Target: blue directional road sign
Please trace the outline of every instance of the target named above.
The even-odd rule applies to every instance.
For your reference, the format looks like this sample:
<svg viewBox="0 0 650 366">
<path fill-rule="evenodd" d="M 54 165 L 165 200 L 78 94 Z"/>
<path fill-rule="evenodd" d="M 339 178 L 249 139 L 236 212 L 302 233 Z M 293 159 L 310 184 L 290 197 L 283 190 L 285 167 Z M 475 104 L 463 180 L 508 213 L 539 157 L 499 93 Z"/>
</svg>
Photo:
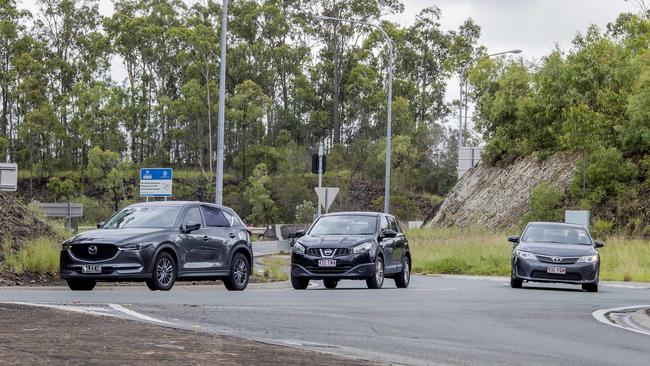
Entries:
<svg viewBox="0 0 650 366">
<path fill-rule="evenodd" d="M 140 197 L 168 197 L 172 196 L 172 190 L 173 168 L 140 168 Z"/>
</svg>

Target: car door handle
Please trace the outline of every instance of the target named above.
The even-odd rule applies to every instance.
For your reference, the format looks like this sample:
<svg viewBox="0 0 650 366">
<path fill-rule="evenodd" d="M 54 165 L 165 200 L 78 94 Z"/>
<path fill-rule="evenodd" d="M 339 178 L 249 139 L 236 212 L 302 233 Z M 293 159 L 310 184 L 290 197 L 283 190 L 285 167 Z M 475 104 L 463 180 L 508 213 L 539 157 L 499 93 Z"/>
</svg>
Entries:
<svg viewBox="0 0 650 366">
<path fill-rule="evenodd" d="M 236 234 L 234 233 L 229 233 L 229 237 L 231 238 L 235 238 L 236 236 Z"/>
<path fill-rule="evenodd" d="M 208 236 L 204 236 L 203 238 L 204 239 L 202 240 L 207 242 L 209 239 L 209 237 Z"/>
</svg>

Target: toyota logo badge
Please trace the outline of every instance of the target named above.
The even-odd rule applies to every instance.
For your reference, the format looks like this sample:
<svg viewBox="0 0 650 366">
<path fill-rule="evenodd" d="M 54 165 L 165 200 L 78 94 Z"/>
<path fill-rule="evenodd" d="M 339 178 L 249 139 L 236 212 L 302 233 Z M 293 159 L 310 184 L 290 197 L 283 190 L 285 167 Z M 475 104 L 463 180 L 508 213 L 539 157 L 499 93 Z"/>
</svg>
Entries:
<svg viewBox="0 0 650 366">
<path fill-rule="evenodd" d="M 92 245 L 88 247 L 88 253 L 92 255 L 98 254 L 97 253 L 98 250 L 97 246 L 93 245 Z"/>
<path fill-rule="evenodd" d="M 553 257 L 552 258 L 553 262 L 561 262 L 562 259 L 560 257 L 556 256 L 555 256 Z"/>
</svg>

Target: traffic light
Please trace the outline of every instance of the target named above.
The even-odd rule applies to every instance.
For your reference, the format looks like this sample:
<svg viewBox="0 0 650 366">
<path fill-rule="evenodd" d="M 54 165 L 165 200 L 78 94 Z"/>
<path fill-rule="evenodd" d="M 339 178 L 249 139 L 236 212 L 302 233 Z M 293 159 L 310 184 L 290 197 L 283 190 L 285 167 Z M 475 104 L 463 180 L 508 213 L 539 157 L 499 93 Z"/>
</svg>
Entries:
<svg viewBox="0 0 650 366">
<path fill-rule="evenodd" d="M 312 173 L 314 174 L 318 174 L 319 172 L 319 155 L 317 154 L 312 154 Z M 326 169 L 326 157 L 324 154 L 322 157 L 322 172 L 325 173 Z"/>
</svg>

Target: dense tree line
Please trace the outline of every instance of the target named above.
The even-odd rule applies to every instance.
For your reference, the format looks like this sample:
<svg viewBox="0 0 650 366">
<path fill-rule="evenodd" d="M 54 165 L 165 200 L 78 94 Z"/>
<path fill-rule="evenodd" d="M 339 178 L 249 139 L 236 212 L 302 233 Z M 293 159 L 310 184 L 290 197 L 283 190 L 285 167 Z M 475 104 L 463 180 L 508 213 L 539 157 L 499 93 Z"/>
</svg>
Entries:
<svg viewBox="0 0 650 366">
<path fill-rule="evenodd" d="M 644 8 L 640 14 L 623 13 L 603 32 L 593 25 L 575 38 L 572 48 L 566 52 L 558 49 L 546 56 L 538 63 L 482 59 L 468 72 L 473 88 L 472 95 L 477 104 L 475 119 L 479 131 L 488 142 L 484 156 L 489 162 L 504 165 L 520 156 L 533 154 L 542 159 L 558 151 L 574 152 L 582 156 L 568 194 L 557 199 L 559 192 L 543 187 L 539 189 L 536 204 L 543 206 L 542 201 L 551 206 L 593 209 L 598 226 L 607 230 L 622 230 L 641 235 L 650 236 L 650 219 L 648 212 L 650 184 L 650 14 Z M 554 218 L 559 219 L 562 211 L 547 206 L 543 211 L 556 213 Z"/>
<path fill-rule="evenodd" d="M 383 153 L 385 146 L 387 44 L 377 31 L 359 26 L 314 20 L 315 15 L 322 14 L 381 24 L 393 40 L 396 47 L 393 111 L 394 129 L 394 187 L 397 193 L 406 191 L 444 194 L 455 181 L 455 135 L 444 123 L 451 110 L 444 98 L 446 80 L 480 49 L 475 46 L 480 29 L 469 19 L 455 32 L 440 29 L 440 10 L 434 6 L 423 10 L 412 25 L 405 27 L 380 19 L 385 15 L 404 11 L 400 0 L 240 0 L 231 2 L 227 53 L 225 167 L 230 177 L 245 182 L 261 162 L 270 176 L 303 174 L 308 172 L 309 153 L 323 140 L 330 155 L 329 166 L 341 174 L 377 181 L 383 180 Z M 99 14 L 97 0 L 38 0 L 39 11 L 31 15 L 14 0 L 0 0 L 0 102 L 0 160 L 15 161 L 32 176 L 54 176 L 65 172 L 83 186 L 86 180 L 102 179 L 116 167 L 165 166 L 200 170 L 208 182 L 214 177 L 219 58 L 220 1 L 142 0 L 114 0 L 114 13 L 107 18 Z M 115 153 L 118 159 L 101 174 L 90 169 L 93 149 L 95 157 Z M 124 80 L 112 80 L 111 63 L 122 62 L 126 73 Z M 292 200 L 289 211 L 286 217 L 293 217 L 295 205 Z"/>
</svg>

